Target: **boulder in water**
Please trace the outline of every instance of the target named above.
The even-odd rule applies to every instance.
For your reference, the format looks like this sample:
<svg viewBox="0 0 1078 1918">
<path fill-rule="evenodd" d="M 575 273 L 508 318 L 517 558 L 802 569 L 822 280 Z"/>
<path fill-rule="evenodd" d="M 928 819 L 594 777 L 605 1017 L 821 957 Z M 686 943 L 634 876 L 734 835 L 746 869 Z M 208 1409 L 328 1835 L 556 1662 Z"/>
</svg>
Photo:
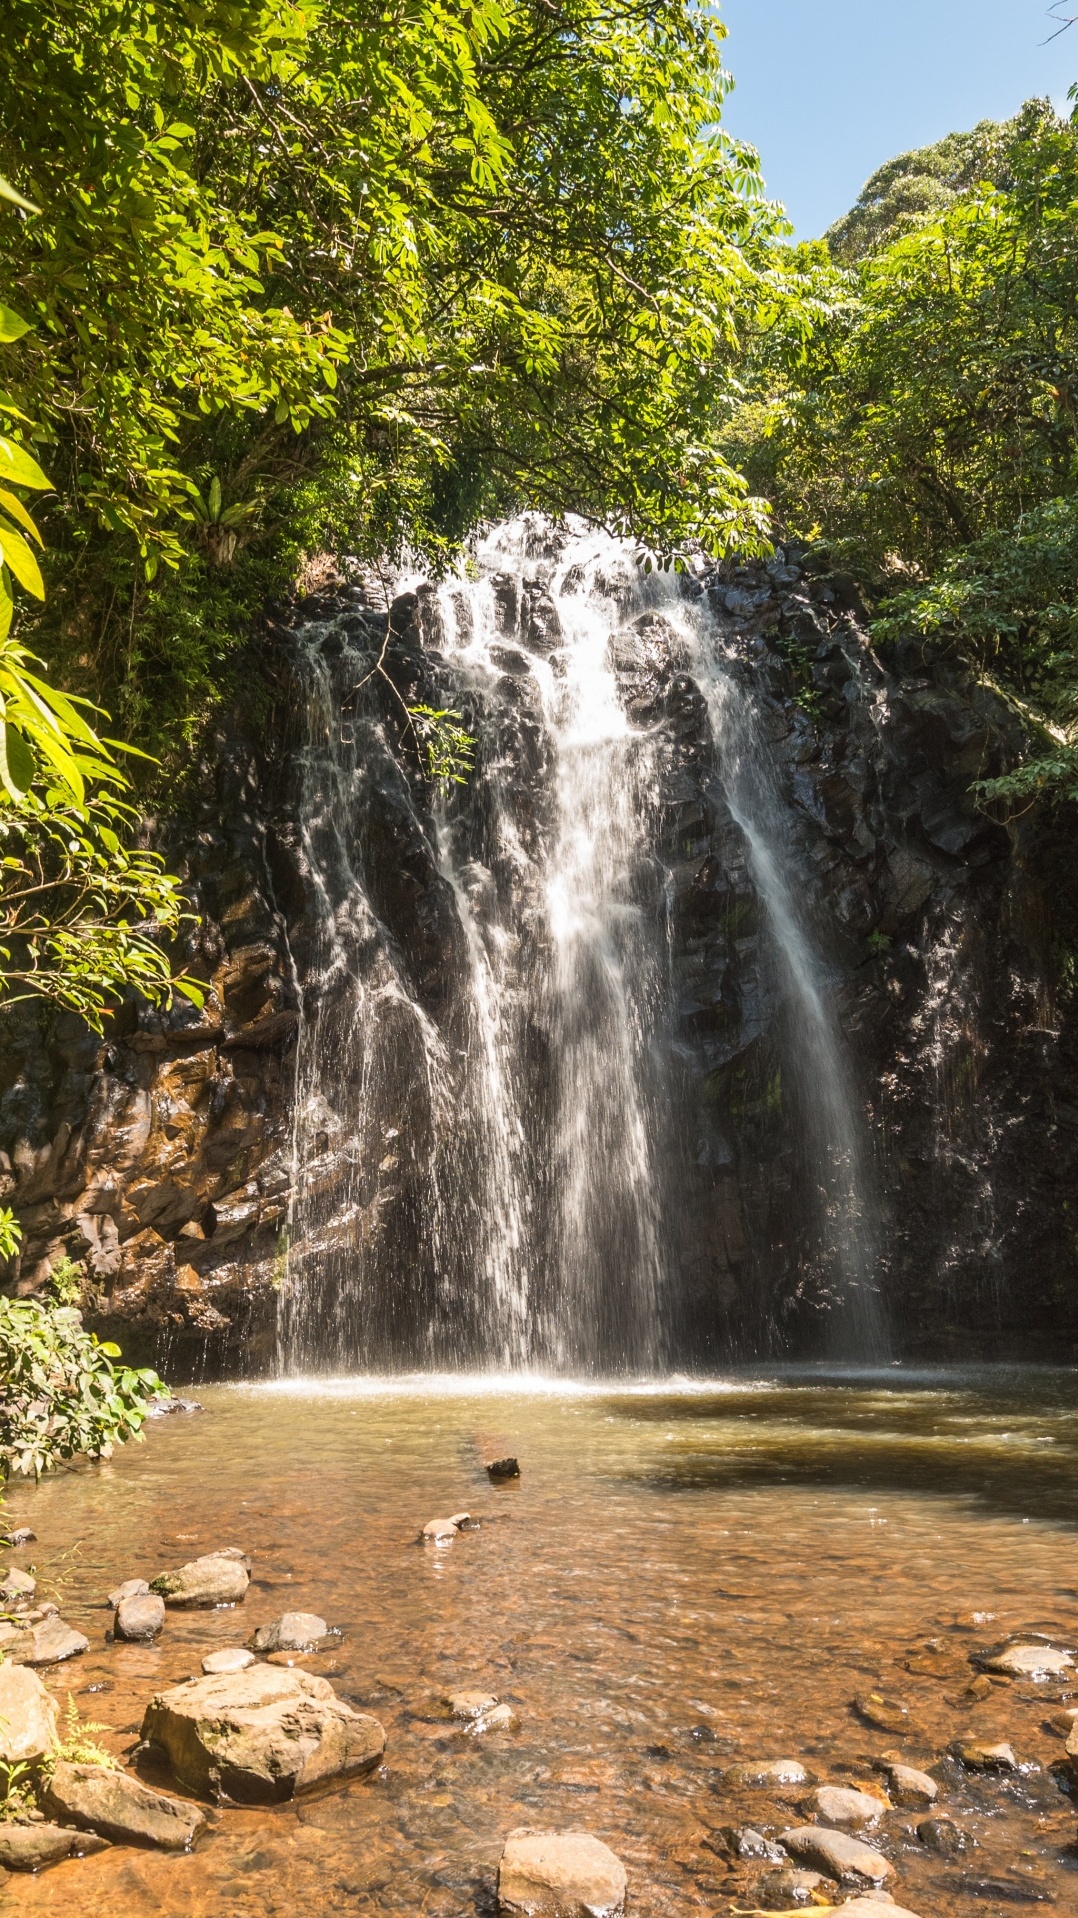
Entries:
<svg viewBox="0 0 1078 1918">
<path fill-rule="evenodd" d="M 914 1728 L 909 1709 L 902 1701 L 889 1698 L 875 1692 L 856 1697 L 854 1707 L 862 1719 L 874 1728 L 889 1733 L 909 1734 Z"/>
<path fill-rule="evenodd" d="M 153 1697 L 143 1720 L 142 1736 L 165 1751 L 179 1779 L 191 1790 L 242 1803 L 277 1803 L 330 1777 L 356 1776 L 375 1767 L 385 1750 L 385 1734 L 380 1722 L 338 1698 L 327 1680 L 302 1671 L 258 1663 L 242 1672 L 190 1680 Z"/>
<path fill-rule="evenodd" d="M 729 1857 L 744 1861 L 784 1863 L 786 1855 L 782 1847 L 768 1838 L 751 1826 L 724 1827 L 715 1832 L 707 1842 L 711 1850 L 724 1852 Z"/>
<path fill-rule="evenodd" d="M 937 1781 L 927 1773 L 900 1763 L 886 1763 L 882 1768 L 885 1772 L 892 1797 L 901 1805 L 932 1804 L 938 1795 Z"/>
<path fill-rule="evenodd" d="M 114 1839 L 176 1852 L 188 1851 L 207 1819 L 198 1807 L 151 1789 L 127 1773 L 99 1765 L 59 1761 L 53 1770 L 45 1796 L 46 1808 L 51 1814 Z"/>
<path fill-rule="evenodd" d="M 161 1632 L 165 1622 L 165 1605 L 163 1597 L 148 1590 L 123 1598 L 116 1608 L 114 1616 L 114 1631 L 116 1639 L 130 1642 L 151 1641 Z"/>
<path fill-rule="evenodd" d="M 1070 1652 L 1039 1644 L 1016 1644 L 1005 1648 L 1002 1652 L 981 1661 L 987 1671 L 1012 1677 L 1037 1680 L 1064 1676 L 1073 1670 L 1075 1660 Z"/>
<path fill-rule="evenodd" d="M 494 1695 L 476 1690 L 464 1690 L 448 1694 L 445 1701 L 454 1716 L 468 1720 L 478 1719 L 496 1707 L 500 1700 Z"/>
<path fill-rule="evenodd" d="M 746 1762 L 730 1768 L 724 1773 L 724 1782 L 734 1787 L 743 1786 L 766 1788 L 778 1788 L 805 1785 L 811 1782 L 809 1773 L 800 1761 L 786 1758 L 760 1762 Z"/>
<path fill-rule="evenodd" d="M 88 1638 L 63 1622 L 57 1614 L 51 1613 L 25 1631 L 20 1632 L 2 1647 L 6 1656 L 20 1664 L 34 1666 L 58 1663 L 85 1652 L 90 1644 Z"/>
<path fill-rule="evenodd" d="M 327 1635 L 329 1628 L 325 1620 L 317 1615 L 300 1612 L 287 1612 L 269 1624 L 258 1627 L 248 1642 L 249 1648 L 254 1652 L 261 1654 L 294 1651 L 310 1651 Z"/>
<path fill-rule="evenodd" d="M 623 1918 L 628 1880 L 622 1863 L 604 1843 L 588 1832 L 570 1831 L 555 1832 L 520 1827 L 508 1834 L 499 1865 L 497 1891 L 499 1918 Z"/>
<path fill-rule="evenodd" d="M 941 1816 L 921 1820 L 917 1827 L 917 1836 L 925 1848 L 944 1858 L 953 1858 L 961 1855 L 969 1849 L 973 1841 L 968 1833 L 949 1817 Z"/>
<path fill-rule="evenodd" d="M 472 1721 L 472 1728 L 477 1734 L 495 1730 L 518 1730 L 520 1721 L 516 1714 L 508 1704 L 499 1703 L 491 1710 Z"/>
<path fill-rule="evenodd" d="M 425 1542 L 440 1545 L 449 1543 L 459 1535 L 460 1527 L 454 1518 L 432 1518 L 423 1525 L 421 1537 Z"/>
<path fill-rule="evenodd" d="M 201 1661 L 202 1672 L 207 1675 L 219 1675 L 243 1671 L 256 1662 L 254 1653 L 245 1647 L 229 1647 L 207 1654 Z"/>
<path fill-rule="evenodd" d="M 754 1894 L 760 1909 L 784 1913 L 802 1906 L 808 1908 L 814 1901 L 813 1895 L 825 1881 L 819 1872 L 794 1867 L 767 1874 L 754 1888 Z"/>
<path fill-rule="evenodd" d="M 42 1821 L 25 1823 L 0 1822 L 0 1870 L 37 1872 L 76 1854 L 82 1856 L 108 1848 L 107 1840 L 95 1834 L 86 1834 Z"/>
<path fill-rule="evenodd" d="M 125 1599 L 136 1597 L 149 1593 L 150 1589 L 148 1582 L 143 1579 L 133 1578 L 124 1581 L 107 1595 L 106 1603 L 110 1609 L 116 1610 Z"/>
<path fill-rule="evenodd" d="M 954 1754 L 966 1769 L 981 1771 L 1017 1771 L 1019 1767 L 1018 1761 L 1010 1744 L 1004 1741 L 993 1743 L 974 1741 L 958 1741 L 953 1748 Z"/>
<path fill-rule="evenodd" d="M 825 1785 L 815 1790 L 804 1803 L 802 1809 L 820 1819 L 824 1824 L 842 1827 L 862 1827 L 876 1824 L 890 1807 L 887 1803 L 871 1794 L 855 1789 Z"/>
<path fill-rule="evenodd" d="M 894 1867 L 881 1853 L 848 1833 L 817 1826 L 806 1826 L 783 1831 L 780 1835 L 781 1843 L 788 1852 L 840 1881 L 865 1879 L 880 1885 L 893 1875 Z"/>
<path fill-rule="evenodd" d="M 4 1661 L 0 1666 L 0 1765 L 7 1769 L 22 1763 L 34 1765 L 55 1748 L 59 1708 L 35 1672 L 23 1666 Z"/>
<path fill-rule="evenodd" d="M 153 1580 L 150 1589 L 161 1596 L 169 1607 L 213 1607 L 241 1602 L 247 1591 L 251 1566 L 251 1559 L 237 1548 L 231 1547 L 190 1561 L 174 1571 L 162 1574 Z"/>
<path fill-rule="evenodd" d="M 487 1474 L 493 1481 L 514 1479 L 520 1477 L 520 1468 L 517 1458 L 512 1455 L 490 1461 L 486 1466 Z"/>
</svg>

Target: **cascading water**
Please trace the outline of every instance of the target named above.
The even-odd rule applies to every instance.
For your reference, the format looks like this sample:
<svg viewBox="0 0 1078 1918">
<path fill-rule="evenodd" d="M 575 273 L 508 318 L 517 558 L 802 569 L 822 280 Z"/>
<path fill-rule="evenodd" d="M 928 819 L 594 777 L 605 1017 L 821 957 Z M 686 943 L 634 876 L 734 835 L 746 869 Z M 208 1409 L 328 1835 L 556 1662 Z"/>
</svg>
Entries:
<svg viewBox="0 0 1078 1918">
<path fill-rule="evenodd" d="M 402 599 L 422 626 L 418 653 L 479 740 L 476 771 L 465 789 L 416 802 L 377 718 L 360 716 L 379 636 L 355 614 L 306 633 L 310 709 L 302 763 L 301 834 L 314 911 L 299 971 L 307 981 L 297 1056 L 294 1202 L 278 1325 L 285 1368 L 485 1364 L 605 1373 L 652 1372 L 685 1355 L 676 1340 L 685 1203 L 675 1171 L 707 1156 L 694 1145 L 700 1092 L 680 1061 L 673 903 L 686 866 L 668 818 L 679 817 L 667 707 L 631 691 L 655 650 L 679 666 L 686 697 L 706 700 L 708 805 L 733 819 L 766 920 L 775 994 L 786 1006 L 784 1060 L 810 1192 L 816 1192 L 846 1346 L 870 1357 L 879 1352 L 858 1127 L 837 1029 L 785 856 L 783 811 L 750 700 L 731 671 L 716 628 L 669 575 L 641 575 L 628 548 L 607 536 L 523 520 L 497 530 L 481 547 L 471 574 Z M 372 850 L 384 836 L 387 804 L 429 862 L 426 897 L 440 900 L 440 983 L 421 987 L 381 913 Z"/>
</svg>

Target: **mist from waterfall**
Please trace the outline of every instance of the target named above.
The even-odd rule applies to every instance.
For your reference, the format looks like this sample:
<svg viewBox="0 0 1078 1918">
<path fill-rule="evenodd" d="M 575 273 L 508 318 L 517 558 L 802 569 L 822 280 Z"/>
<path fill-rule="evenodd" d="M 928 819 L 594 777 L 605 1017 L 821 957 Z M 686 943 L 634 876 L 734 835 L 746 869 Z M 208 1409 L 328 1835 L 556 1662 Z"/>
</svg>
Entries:
<svg viewBox="0 0 1078 1918">
<path fill-rule="evenodd" d="M 372 635 L 353 619 L 306 631 L 304 671 L 309 693 L 299 815 L 311 906 L 297 1059 L 293 1199 L 278 1322 L 282 1370 L 488 1365 L 601 1375 L 656 1373 L 670 1364 L 679 1293 L 671 1166 L 686 1149 L 687 1114 L 675 1095 L 676 1008 L 669 935 L 670 873 L 659 816 L 665 729 L 631 716 L 620 662 L 638 648 L 640 623 L 657 619 L 703 693 L 710 721 L 715 799 L 733 818 L 765 917 L 774 993 L 786 1007 L 784 1069 L 830 1266 L 837 1351 L 879 1357 L 881 1340 L 872 1287 L 873 1243 L 858 1114 L 827 984 L 787 853 L 785 812 L 751 698 L 729 668 L 719 631 L 669 574 L 642 575 L 631 549 L 605 535 L 525 519 L 497 529 L 478 550 L 474 566 L 424 594 L 424 643 L 479 741 L 476 771 L 465 794 L 439 793 L 428 811 L 407 787 L 382 729 L 347 697 L 371 669 Z M 452 1003 L 431 1009 L 380 917 L 364 862 L 372 792 L 387 786 L 425 840 L 456 939 Z M 378 1229 L 381 1208 L 398 1223 L 387 1239 Z"/>
</svg>

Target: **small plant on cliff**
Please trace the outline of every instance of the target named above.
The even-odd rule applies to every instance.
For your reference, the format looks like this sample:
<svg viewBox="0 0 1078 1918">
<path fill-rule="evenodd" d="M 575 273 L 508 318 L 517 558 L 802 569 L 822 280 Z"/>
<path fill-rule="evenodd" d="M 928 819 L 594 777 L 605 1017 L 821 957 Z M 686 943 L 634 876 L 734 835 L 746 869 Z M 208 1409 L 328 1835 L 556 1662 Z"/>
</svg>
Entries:
<svg viewBox="0 0 1078 1918">
<path fill-rule="evenodd" d="M 79 1312 L 71 1307 L 47 1307 L 35 1301 L 0 1298 L 0 1476 L 12 1473 L 37 1476 L 60 1461 L 78 1456 L 109 1457 L 116 1445 L 139 1435 L 153 1400 L 168 1395 L 156 1372 L 113 1364 L 122 1356 L 117 1345 L 101 1342 L 84 1328 Z"/>
</svg>

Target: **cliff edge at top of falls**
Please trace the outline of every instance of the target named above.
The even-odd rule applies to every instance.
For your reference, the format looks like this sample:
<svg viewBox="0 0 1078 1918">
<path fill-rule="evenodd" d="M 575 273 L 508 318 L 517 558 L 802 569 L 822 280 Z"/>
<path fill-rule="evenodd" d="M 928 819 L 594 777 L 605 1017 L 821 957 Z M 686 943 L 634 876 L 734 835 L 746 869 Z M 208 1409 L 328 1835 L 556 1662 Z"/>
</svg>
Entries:
<svg viewBox="0 0 1078 1918">
<path fill-rule="evenodd" d="M 873 1162 L 881 1285 L 896 1355 L 1072 1358 L 1078 1349 L 1078 1288 L 1069 1200 L 1078 1174 L 1078 1035 L 1067 988 L 1078 936 L 1069 815 L 1032 812 L 1006 830 L 974 806 L 969 785 L 1014 761 L 1021 724 L 999 697 L 919 638 L 874 655 L 851 581 L 806 572 L 793 553 L 684 580 L 726 650 L 731 681 L 752 694 L 785 808 L 790 857 L 846 1041 Z M 158 833 L 203 916 L 189 960 L 211 985 L 205 1007 L 162 1016 L 127 1003 L 103 1043 L 73 1018 L 23 1006 L 6 1010 L 0 1052 L 0 1195 L 23 1223 L 24 1247 L 5 1289 L 32 1296 L 64 1253 L 84 1265 L 89 1321 L 172 1371 L 258 1372 L 273 1364 L 297 1150 L 293 1108 L 298 1030 L 332 1014 L 344 973 L 312 940 L 321 875 L 297 816 L 299 767 L 313 720 L 304 660 L 364 647 L 387 668 L 344 715 L 363 740 L 362 818 L 352 819 L 367 904 L 399 981 L 452 1056 L 466 945 L 413 745 L 399 723 L 401 702 L 471 708 L 440 649 L 436 592 L 421 586 L 380 612 L 360 586 L 343 586 L 269 621 L 249 661 L 267 696 L 230 711 L 199 768 L 190 807 Z M 802 1226 L 807 1169 L 782 1070 L 784 1011 L 742 837 L 729 806 L 703 693 L 670 629 L 643 610 L 612 641 L 621 699 L 631 724 L 659 737 L 654 849 L 669 932 L 671 1073 L 680 1103 L 669 1262 L 679 1281 L 670 1357 L 696 1363 L 823 1350 L 831 1297 L 817 1233 Z M 339 1134 L 332 1111 L 305 1136 L 303 1179 L 328 1196 L 324 1215 L 375 1268 L 382 1256 L 404 1271 L 423 1237 L 425 1149 L 407 1048 L 382 1061 L 397 1107 L 380 1120 L 379 1142 Z M 553 645 L 542 577 L 493 580 L 508 693 L 498 752 L 512 751 L 524 811 L 542 751 L 513 644 Z M 475 780 L 450 802 L 472 813 L 473 844 L 483 846 L 483 735 Z M 538 798 L 524 837 L 547 830 Z M 347 1165 L 348 1207 L 333 1205 Z"/>
</svg>

